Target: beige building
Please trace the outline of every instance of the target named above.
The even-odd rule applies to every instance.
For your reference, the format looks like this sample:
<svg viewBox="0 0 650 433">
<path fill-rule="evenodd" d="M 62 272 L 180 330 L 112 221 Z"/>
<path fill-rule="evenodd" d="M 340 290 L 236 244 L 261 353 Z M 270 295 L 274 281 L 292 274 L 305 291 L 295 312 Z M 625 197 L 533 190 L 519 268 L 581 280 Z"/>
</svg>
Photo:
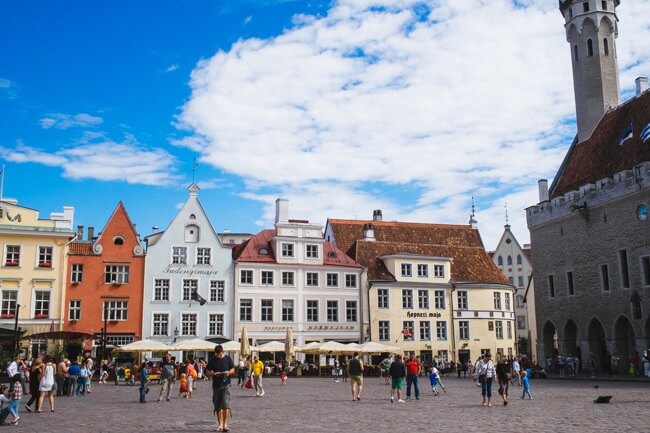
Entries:
<svg viewBox="0 0 650 433">
<path fill-rule="evenodd" d="M 398 346 L 407 354 L 414 353 L 427 363 L 436 358 L 457 361 L 474 360 L 486 351 L 497 354 L 510 355 L 515 354 L 515 344 L 513 299 L 514 289 L 491 261 L 483 246 L 478 230 L 470 225 L 447 225 L 381 221 L 381 211 L 376 211 L 372 221 L 328 219 L 324 240 L 332 242 L 366 269 L 362 278 L 362 305 L 367 313 L 362 314 L 365 339 Z"/>
<path fill-rule="evenodd" d="M 0 327 L 13 329 L 16 322 L 16 315 L 18 311 L 18 326 L 27 336 L 42 332 L 61 329 L 64 308 L 66 271 L 66 251 L 69 241 L 73 239 L 75 234 L 72 229 L 74 208 L 65 205 L 62 213 L 52 213 L 49 219 L 39 219 L 39 211 L 18 205 L 15 200 L 5 200 L 0 202 L 0 241 L 2 245 L 2 260 L 0 268 Z M 32 339 L 21 342 L 23 350 L 30 350 L 29 354 L 47 351 L 47 339 Z M 13 337 L 4 340 L 5 349 L 10 349 L 13 343 Z"/>
</svg>

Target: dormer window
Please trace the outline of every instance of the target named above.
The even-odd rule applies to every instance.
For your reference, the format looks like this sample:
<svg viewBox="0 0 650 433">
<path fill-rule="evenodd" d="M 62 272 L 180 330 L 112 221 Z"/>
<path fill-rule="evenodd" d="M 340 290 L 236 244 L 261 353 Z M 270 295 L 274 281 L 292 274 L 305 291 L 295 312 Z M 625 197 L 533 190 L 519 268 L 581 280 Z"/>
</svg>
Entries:
<svg viewBox="0 0 650 433">
<path fill-rule="evenodd" d="M 124 243 L 124 238 L 120 236 L 117 236 L 113 239 L 114 245 L 123 245 Z"/>
<path fill-rule="evenodd" d="M 190 214 L 189 218 L 190 220 L 194 220 L 196 219 L 196 215 L 194 214 Z"/>
<path fill-rule="evenodd" d="M 411 277 L 412 275 L 412 265 L 408 263 L 405 263 L 401 264 L 401 276 L 404 277 Z"/>
<path fill-rule="evenodd" d="M 444 278 L 444 266 L 442 265 L 434 265 L 434 276 L 437 278 Z"/>
<path fill-rule="evenodd" d="M 269 253 L 269 249 L 264 247 L 259 249 L 259 254 L 262 255 L 268 255 Z"/>
<path fill-rule="evenodd" d="M 191 243 L 195 243 L 199 241 L 199 237 L 200 231 L 198 226 L 194 224 L 191 224 L 185 227 L 185 236 L 184 238 L 185 242 Z"/>
</svg>

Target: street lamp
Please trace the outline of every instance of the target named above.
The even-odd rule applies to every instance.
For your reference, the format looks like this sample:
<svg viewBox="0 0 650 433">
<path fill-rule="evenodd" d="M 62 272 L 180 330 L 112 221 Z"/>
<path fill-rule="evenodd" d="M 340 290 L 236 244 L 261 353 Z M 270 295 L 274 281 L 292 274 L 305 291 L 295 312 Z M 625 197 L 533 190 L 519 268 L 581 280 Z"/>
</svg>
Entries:
<svg viewBox="0 0 650 433">
<path fill-rule="evenodd" d="M 104 301 L 104 326 L 102 330 L 103 335 L 102 336 L 102 359 L 108 359 L 106 356 L 107 331 L 108 311 L 108 302 Z"/>
<path fill-rule="evenodd" d="M 14 340 L 14 358 L 19 352 L 19 342 L 18 333 L 19 335 L 18 321 L 20 306 L 19 304 L 16 304 L 15 319 Z"/>
<path fill-rule="evenodd" d="M 177 340 L 178 334 L 179 336 L 179 331 L 177 327 L 175 327 L 174 332 L 174 338 L 173 342 L 175 343 Z"/>
</svg>

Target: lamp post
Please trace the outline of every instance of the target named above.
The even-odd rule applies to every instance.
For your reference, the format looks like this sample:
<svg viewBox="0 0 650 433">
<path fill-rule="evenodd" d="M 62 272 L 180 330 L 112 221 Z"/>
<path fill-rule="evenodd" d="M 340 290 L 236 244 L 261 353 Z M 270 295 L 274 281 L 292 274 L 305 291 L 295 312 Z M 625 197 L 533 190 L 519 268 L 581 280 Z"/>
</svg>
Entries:
<svg viewBox="0 0 650 433">
<path fill-rule="evenodd" d="M 102 359 L 108 359 L 106 356 L 107 331 L 108 311 L 108 302 L 104 301 L 104 326 L 102 330 L 103 333 L 102 338 Z"/>
<path fill-rule="evenodd" d="M 175 343 L 177 340 L 178 334 L 179 336 L 179 331 L 177 327 L 175 327 L 174 332 L 174 338 L 173 342 Z"/>
<path fill-rule="evenodd" d="M 16 304 L 15 319 L 14 340 L 14 357 L 18 354 L 19 344 L 18 333 L 19 335 L 18 328 L 18 321 L 20 306 L 20 304 Z"/>
</svg>

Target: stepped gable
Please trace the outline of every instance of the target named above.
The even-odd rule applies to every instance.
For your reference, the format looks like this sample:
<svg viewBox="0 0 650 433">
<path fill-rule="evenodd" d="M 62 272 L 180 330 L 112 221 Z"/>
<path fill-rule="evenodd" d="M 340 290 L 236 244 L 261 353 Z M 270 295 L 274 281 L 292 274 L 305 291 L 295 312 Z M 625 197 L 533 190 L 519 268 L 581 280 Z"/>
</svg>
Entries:
<svg viewBox="0 0 650 433">
<path fill-rule="evenodd" d="M 630 100 L 616 108 L 606 112 L 589 139 L 574 145 L 570 148 L 551 188 L 550 197 L 555 198 L 588 184 L 592 184 L 601 179 L 611 177 L 616 173 L 625 170 L 631 170 L 635 165 L 643 162 L 650 161 L 650 141 L 643 143 L 640 137 L 642 129 L 650 122 L 650 91 L 645 91 L 641 95 Z M 620 145 L 620 138 L 631 122 L 633 126 L 633 137 Z"/>
</svg>

